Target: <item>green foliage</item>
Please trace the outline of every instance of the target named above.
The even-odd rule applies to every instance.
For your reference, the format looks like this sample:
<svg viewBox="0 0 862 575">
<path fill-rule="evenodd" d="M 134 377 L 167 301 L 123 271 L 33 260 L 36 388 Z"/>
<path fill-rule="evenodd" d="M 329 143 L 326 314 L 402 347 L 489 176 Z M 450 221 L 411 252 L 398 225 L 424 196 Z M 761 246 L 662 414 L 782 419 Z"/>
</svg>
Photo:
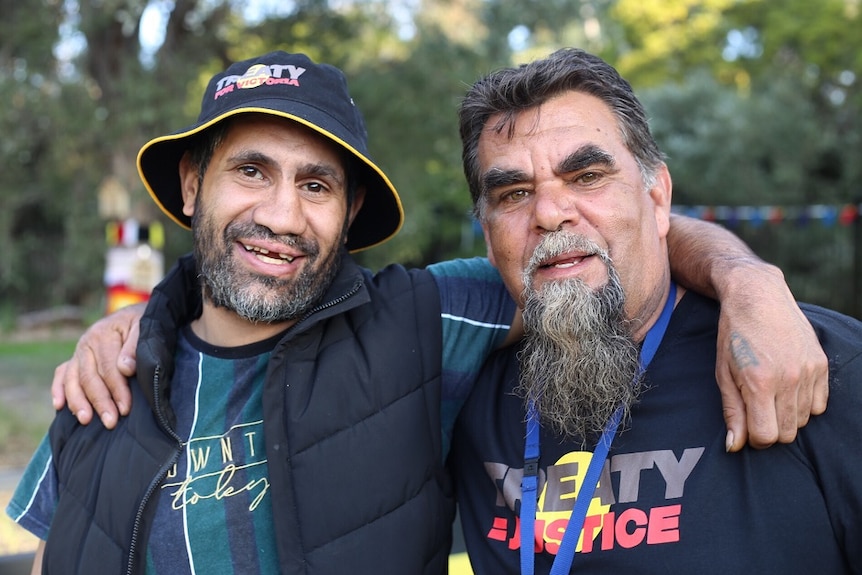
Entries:
<svg viewBox="0 0 862 575">
<path fill-rule="evenodd" d="M 20 72 L 24 67 L 30 73 L 50 75 L 55 63 L 51 50 L 59 35 L 59 26 L 62 20 L 62 3 L 58 0 L 40 0 L 36 2 L 22 2 L 18 0 L 0 0 L 0 52 L 4 77 L 11 69 Z"/>
<path fill-rule="evenodd" d="M 644 92 L 643 101 L 650 112 L 653 133 L 666 154 L 674 181 L 674 205 L 739 206 L 778 206 L 789 212 L 815 204 L 842 204 L 859 202 L 860 184 L 849 168 L 857 163 L 853 142 L 846 139 L 845 134 L 859 134 L 860 126 L 847 133 L 828 128 L 836 124 L 834 110 L 817 108 L 798 78 L 776 72 L 748 95 L 740 94 L 737 90 L 719 85 L 710 75 L 696 74 L 685 83 Z M 854 256 L 855 228 L 795 219 L 781 223 L 741 223 L 731 226 L 762 258 L 778 263 L 799 298 L 856 315 Z"/>
<path fill-rule="evenodd" d="M 107 175 L 117 179 L 131 194 L 132 214 L 143 220 L 160 219 L 167 232 L 166 261 L 190 249 L 190 235 L 159 214 L 137 178 L 135 156 L 142 143 L 193 122 L 207 78 L 230 62 L 275 49 L 302 51 L 346 70 L 354 97 L 366 116 L 372 155 L 400 190 L 408 221 L 392 242 L 360 254 L 361 262 L 376 268 L 394 260 L 417 266 L 446 257 L 484 253 L 483 239 L 472 230 L 469 198 L 462 177 L 455 110 L 467 84 L 493 68 L 539 57 L 563 45 L 581 45 L 616 65 L 648 104 L 656 134 L 670 158 L 676 203 L 793 205 L 860 201 L 862 194 L 862 41 L 859 2 L 843 0 L 578 0 L 446 0 L 415 3 L 413 35 L 401 36 L 393 1 L 337 2 L 301 0 L 251 23 L 243 17 L 248 3 L 231 0 L 173 0 L 163 44 L 147 62 L 139 58 L 141 17 L 151 0 L 41 0 L 38 11 L 10 0 L 0 0 L 0 130 L 0 160 L 5 168 L 0 187 L 0 295 L 7 310 L 25 310 L 66 303 L 91 305 L 101 297 L 105 251 L 104 222 L 98 214 L 97 193 Z M 854 285 L 840 279 L 853 264 L 851 237 L 796 229 L 786 235 L 768 227 L 738 230 L 761 254 L 779 264 L 794 278 L 816 274 L 833 285 Z M 86 49 L 73 60 L 60 62 L 52 48 L 72 30 L 86 39 Z M 78 12 L 79 23 L 64 20 L 66 8 Z"/>
<path fill-rule="evenodd" d="M 612 17 L 622 27 L 625 44 L 618 47 L 618 57 L 615 63 L 620 73 L 634 85 L 655 85 L 667 80 L 683 78 L 691 69 L 706 65 L 721 67 L 720 51 L 726 31 L 723 13 L 737 0 L 618 0 L 611 10 Z"/>
<path fill-rule="evenodd" d="M 466 83 L 479 76 L 478 64 L 470 51 L 450 43 L 435 29 L 422 30 L 422 40 L 404 61 L 394 61 L 368 67 L 352 81 L 354 97 L 364 111 L 368 125 L 371 149 L 400 192 L 407 220 L 400 234 L 387 244 L 363 254 L 363 262 L 374 268 L 392 261 L 416 265 L 426 264 L 443 258 L 475 253 L 477 248 L 470 232 L 471 203 L 463 179 L 460 161 L 460 141 L 457 130 L 456 108 Z"/>
<path fill-rule="evenodd" d="M 57 26 L 59 11 L 20 11 L 13 11 L 15 30 L 24 31 L 23 39 L 14 34 L 9 35 L 11 55 L 0 63 L 0 97 L 11 104 L 0 117 L 4 138 L 0 153 L 5 168 L 0 235 L 5 245 L 15 248 L 5 250 L 0 271 L 0 295 L 24 309 L 29 309 L 67 302 L 80 303 L 93 291 L 92 271 L 101 269 L 103 255 L 102 232 L 94 236 L 93 225 L 102 225 L 95 219 L 96 209 L 94 191 L 101 169 L 93 160 L 92 151 L 111 146 L 104 140 L 93 141 L 100 123 L 89 86 L 85 83 L 71 83 L 55 72 L 56 62 L 45 60 L 51 53 L 50 46 L 58 39 Z M 34 39 L 30 31 L 44 26 L 43 35 Z M 31 49 L 40 44 L 45 53 L 34 54 Z"/>
<path fill-rule="evenodd" d="M 816 2 L 805 0 L 784 0 L 779 4 L 762 0 L 748 0 L 731 4 L 725 15 L 728 28 L 750 28 L 756 32 L 763 52 L 755 58 L 745 58 L 744 62 L 754 75 L 773 67 L 793 68 L 798 72 L 803 72 L 813 66 L 817 68 L 817 74 L 829 79 L 844 70 L 860 71 L 862 67 L 862 35 L 858 34 L 862 20 L 862 5 L 855 1 L 839 0 L 820 0 Z"/>
<path fill-rule="evenodd" d="M 674 203 L 740 204 L 765 203 L 799 204 L 811 200 L 812 188 L 820 194 L 836 191 L 824 189 L 822 180 L 813 185 L 817 168 L 834 150 L 830 142 L 819 139 L 820 123 L 809 101 L 803 97 L 792 78 L 777 79 L 750 96 L 741 95 L 735 90 L 718 84 L 707 74 L 692 75 L 686 84 L 664 86 L 659 89 L 642 92 L 642 100 L 650 112 L 653 132 L 668 158 L 668 164 L 674 177 Z"/>
</svg>

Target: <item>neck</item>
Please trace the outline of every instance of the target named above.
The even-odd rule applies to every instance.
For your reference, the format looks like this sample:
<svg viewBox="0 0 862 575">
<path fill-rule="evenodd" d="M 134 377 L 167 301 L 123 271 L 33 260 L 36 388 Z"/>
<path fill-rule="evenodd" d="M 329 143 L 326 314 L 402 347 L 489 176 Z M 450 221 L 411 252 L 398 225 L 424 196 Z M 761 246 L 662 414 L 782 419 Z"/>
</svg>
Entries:
<svg viewBox="0 0 862 575">
<path fill-rule="evenodd" d="M 201 316 L 191 323 L 191 328 L 195 335 L 211 345 L 222 347 L 236 347 L 261 341 L 279 333 L 294 324 L 296 320 L 273 323 L 252 322 L 225 308 L 213 306 L 211 302 L 205 299 Z"/>
<path fill-rule="evenodd" d="M 632 320 L 632 335 L 634 340 L 639 343 L 642 342 L 650 328 L 656 323 L 662 312 L 669 293 L 669 287 L 671 279 L 668 271 L 663 277 L 646 296 L 638 311 L 629 316 L 635 319 Z M 685 293 L 685 289 L 677 285 L 675 300 L 672 305 L 675 307 Z"/>
</svg>

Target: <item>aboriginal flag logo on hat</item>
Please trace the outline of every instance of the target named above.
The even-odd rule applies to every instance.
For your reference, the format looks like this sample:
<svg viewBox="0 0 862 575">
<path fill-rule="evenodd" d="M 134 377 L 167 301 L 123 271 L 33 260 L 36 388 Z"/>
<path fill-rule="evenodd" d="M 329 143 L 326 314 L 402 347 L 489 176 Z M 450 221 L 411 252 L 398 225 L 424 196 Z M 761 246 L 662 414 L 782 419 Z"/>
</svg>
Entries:
<svg viewBox="0 0 862 575">
<path fill-rule="evenodd" d="M 271 78 L 269 67 L 262 64 L 257 64 L 250 67 L 236 83 L 237 87 L 241 89 L 247 89 L 254 88 L 264 83 Z"/>
<path fill-rule="evenodd" d="M 153 139 L 142 147 L 138 155 L 138 169 L 145 187 L 162 210 L 177 223 L 190 228 L 190 219 L 183 214 L 178 165 L 188 146 L 188 139 L 227 118 L 245 113 L 264 113 L 287 118 L 313 129 L 345 149 L 359 160 L 359 185 L 366 188 L 364 203 L 349 229 L 347 247 L 353 252 L 383 243 L 397 233 L 403 223 L 403 211 L 398 193 L 383 171 L 371 159 L 367 150 L 367 136 L 363 118 L 349 94 L 344 74 L 333 66 L 315 63 L 305 55 L 278 51 L 234 64 L 211 79 L 202 100 L 200 114 L 196 123 L 173 134 Z"/>
</svg>

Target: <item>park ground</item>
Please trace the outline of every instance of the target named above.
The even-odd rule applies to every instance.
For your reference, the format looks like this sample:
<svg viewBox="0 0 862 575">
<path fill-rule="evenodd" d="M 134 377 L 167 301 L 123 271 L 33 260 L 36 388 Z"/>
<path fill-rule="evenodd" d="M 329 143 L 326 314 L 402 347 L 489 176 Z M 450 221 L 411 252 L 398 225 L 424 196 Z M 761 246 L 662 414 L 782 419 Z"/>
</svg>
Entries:
<svg viewBox="0 0 862 575">
<path fill-rule="evenodd" d="M 65 327 L 61 329 L 50 328 L 19 331 L 12 333 L 0 334 L 0 557 L 31 552 L 36 549 L 37 539 L 13 523 L 5 514 L 5 508 L 20 477 L 21 472 L 47 429 L 54 414 L 50 396 L 50 386 L 54 368 L 60 363 L 71 356 L 75 342 L 82 329 Z"/>
</svg>

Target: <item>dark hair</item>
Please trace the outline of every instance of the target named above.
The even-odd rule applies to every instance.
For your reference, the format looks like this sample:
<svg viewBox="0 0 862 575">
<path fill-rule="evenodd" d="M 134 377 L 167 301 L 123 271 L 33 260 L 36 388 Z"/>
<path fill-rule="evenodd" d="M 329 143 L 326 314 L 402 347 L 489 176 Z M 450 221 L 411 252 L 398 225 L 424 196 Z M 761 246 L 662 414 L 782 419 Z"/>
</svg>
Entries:
<svg viewBox="0 0 862 575">
<path fill-rule="evenodd" d="M 500 114 L 502 119 L 492 128 L 499 132 L 507 128 L 512 135 L 514 121 L 520 112 L 537 107 L 554 97 L 569 91 L 581 92 L 597 97 L 607 105 L 615 117 L 624 143 L 639 165 L 645 184 L 651 187 L 656 170 L 665 160 L 650 132 L 645 111 L 627 81 L 611 66 L 598 57 L 576 48 L 566 48 L 557 51 L 546 58 L 515 67 L 503 68 L 477 81 L 469 90 L 459 108 L 459 117 L 463 166 L 476 214 L 480 216 L 482 193 L 478 162 L 478 144 L 482 131 L 492 115 Z"/>
<path fill-rule="evenodd" d="M 189 144 L 187 149 L 191 165 L 195 167 L 198 175 L 198 187 L 202 186 L 204 175 L 215 151 L 219 147 L 226 137 L 231 125 L 238 118 L 234 116 L 223 120 L 190 138 Z M 358 159 L 340 146 L 336 146 L 345 171 L 346 183 L 347 207 L 349 212 L 359 184 L 361 167 Z"/>
<path fill-rule="evenodd" d="M 212 126 L 190 138 L 187 151 L 190 164 L 196 169 L 198 178 L 198 189 L 201 188 L 204 175 L 215 151 L 221 144 L 224 140 L 229 129 L 230 119 L 227 119 Z"/>
</svg>

